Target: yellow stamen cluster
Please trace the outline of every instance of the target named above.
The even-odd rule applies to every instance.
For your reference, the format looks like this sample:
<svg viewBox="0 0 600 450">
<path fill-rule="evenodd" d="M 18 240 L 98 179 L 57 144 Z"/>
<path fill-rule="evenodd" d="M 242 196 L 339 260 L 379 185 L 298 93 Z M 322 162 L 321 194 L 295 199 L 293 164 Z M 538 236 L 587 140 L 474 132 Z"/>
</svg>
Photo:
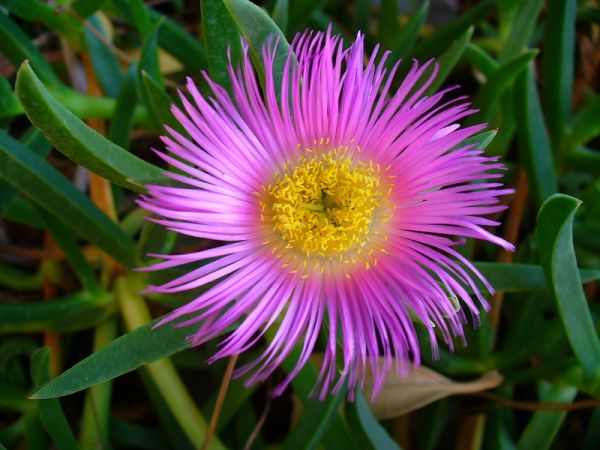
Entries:
<svg viewBox="0 0 600 450">
<path fill-rule="evenodd" d="M 266 212 L 275 231 L 279 233 L 289 248 L 294 248 L 308 256 L 312 254 L 323 256 L 338 257 L 354 249 L 360 250 L 367 242 L 372 221 L 383 200 L 379 166 L 360 162 L 355 163 L 344 151 L 333 151 L 310 158 L 302 157 L 292 165 L 288 164 L 283 172 L 277 176 L 272 184 L 265 187 Z"/>
</svg>

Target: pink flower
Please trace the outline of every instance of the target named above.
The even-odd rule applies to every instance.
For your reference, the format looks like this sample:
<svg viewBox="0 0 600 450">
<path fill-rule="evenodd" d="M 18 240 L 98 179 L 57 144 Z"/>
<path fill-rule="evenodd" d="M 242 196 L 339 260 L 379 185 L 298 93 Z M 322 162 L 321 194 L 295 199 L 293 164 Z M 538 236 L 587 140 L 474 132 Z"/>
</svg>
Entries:
<svg viewBox="0 0 600 450">
<path fill-rule="evenodd" d="M 463 97 L 441 102 L 452 87 L 429 97 L 422 95 L 439 70 L 433 60 L 421 65 L 415 62 L 397 90 L 390 91 L 396 69 L 385 70 L 386 52 L 377 61 L 375 49 L 365 66 L 364 38 L 360 34 L 351 46 L 345 49 L 340 36 L 312 32 L 299 35 L 291 46 L 297 60 L 287 59 L 279 91 L 274 87 L 274 46 L 263 51 L 266 76 L 264 95 L 246 51 L 240 69 L 229 68 L 233 95 L 204 75 L 214 94 L 205 99 L 191 79 L 187 84 L 189 99 L 182 95 L 184 110 L 172 109 L 191 139 L 171 130 L 163 140 L 172 156 L 161 154 L 163 159 L 183 173 L 167 173 L 184 187 L 147 186 L 149 194 L 139 202 L 161 218 L 151 219 L 181 234 L 216 241 L 211 249 L 180 255 L 157 255 L 165 260 L 148 269 L 159 270 L 191 263 L 202 265 L 150 292 L 173 293 L 202 288 L 194 300 L 174 311 L 164 322 L 184 318 L 180 325 L 200 324 L 190 339 L 196 346 L 216 337 L 235 325 L 210 361 L 247 351 L 256 345 L 269 327 L 275 330 L 258 360 L 237 370 L 236 375 L 248 374 L 247 384 L 266 379 L 298 343 L 302 351 L 296 366 L 274 392 L 279 395 L 308 360 L 322 331 L 325 340 L 324 357 L 316 389 L 321 399 L 347 382 L 350 392 L 364 381 L 366 370 L 372 371 L 377 393 L 389 368 L 405 371 L 410 360 L 417 365 L 421 361 L 415 326 L 427 329 L 435 355 L 439 336 L 451 347 L 453 339 L 462 336 L 467 312 L 476 319 L 481 305 L 488 307 L 474 280 L 479 278 L 491 293 L 493 289 L 455 247 L 467 237 L 486 240 L 510 250 L 514 246 L 482 228 L 499 224 L 482 216 L 504 210 L 497 197 L 512 192 L 487 179 L 498 179 L 503 166 L 474 146 L 460 144 L 486 127 L 482 125 L 461 128 L 457 122 L 474 112 Z M 386 363 L 381 367 L 376 361 L 381 355 Z"/>
</svg>

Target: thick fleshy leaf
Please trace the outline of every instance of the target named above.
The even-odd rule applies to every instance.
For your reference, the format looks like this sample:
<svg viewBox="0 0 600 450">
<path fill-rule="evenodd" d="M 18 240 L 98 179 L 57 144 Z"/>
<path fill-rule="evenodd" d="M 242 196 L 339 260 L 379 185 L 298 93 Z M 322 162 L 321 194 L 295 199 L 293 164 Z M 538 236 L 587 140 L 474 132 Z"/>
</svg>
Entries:
<svg viewBox="0 0 600 450">
<path fill-rule="evenodd" d="M 183 327 L 179 328 L 167 325 L 152 329 L 161 318 L 157 319 L 118 338 L 109 344 L 72 367 L 34 393 L 32 398 L 38 399 L 59 397 L 77 392 L 99 383 L 112 379 L 155 361 L 190 347 L 186 337 L 192 334 L 198 326 Z"/>
<path fill-rule="evenodd" d="M 548 5 L 548 14 L 546 22 L 546 29 L 551 31 L 544 34 L 544 55 L 543 59 L 545 112 L 550 133 L 556 138 L 555 143 L 560 141 L 559 137 L 564 133 L 564 128 L 570 118 L 574 72 L 575 50 L 575 32 L 577 0 L 549 0 Z"/>
<path fill-rule="evenodd" d="M 567 412 L 548 412 L 540 411 L 535 413 L 526 426 L 517 444 L 517 450 L 527 450 L 532 449 L 541 450 L 545 450 L 550 448 L 566 416 Z M 542 386 L 540 396 L 540 401 L 570 403 L 575 398 L 577 391 L 574 387 L 559 385 L 549 385 L 545 382 Z"/>
<path fill-rule="evenodd" d="M 401 450 L 399 446 L 389 435 L 373 415 L 368 403 L 360 390 L 357 390 L 355 400 L 353 404 L 349 406 L 347 413 L 352 421 L 362 429 L 372 447 L 376 450 Z"/>
<path fill-rule="evenodd" d="M 167 125 L 185 135 L 185 132 L 182 126 L 173 115 L 171 111 L 171 106 L 174 102 L 174 101 L 149 74 L 142 70 L 141 76 L 146 95 L 158 122 L 163 125 Z"/>
<path fill-rule="evenodd" d="M 89 16 L 101 8 L 109 0 L 74 0 L 71 4 L 71 8 L 79 15 L 83 18 L 85 18 Z"/>
<path fill-rule="evenodd" d="M 111 142 L 98 133 L 87 126 L 70 112 L 55 98 L 51 95 L 37 77 L 28 63 L 24 63 L 18 72 L 17 81 L 17 93 L 31 122 L 40 128 L 50 143 L 72 160 L 117 184 L 137 192 L 144 192 L 144 186 L 150 182 L 156 183 L 164 180 L 164 176 L 159 168 L 144 161 Z"/>
<path fill-rule="evenodd" d="M 241 34 L 249 44 L 254 65 L 257 68 L 260 79 L 264 81 L 265 71 L 262 54 L 264 46 L 277 44 L 276 52 L 274 62 L 274 73 L 273 73 L 275 88 L 275 92 L 280 92 L 281 81 L 286 61 L 290 52 L 290 47 L 284 35 L 267 13 L 258 6 L 247 0 L 222 0 L 238 28 Z"/>
<path fill-rule="evenodd" d="M 108 135 L 109 139 L 115 144 L 125 148 L 129 148 L 130 135 L 133 128 L 134 116 L 134 108 L 130 107 L 137 103 L 136 81 L 138 77 L 138 66 L 133 63 L 124 79 L 117 97 L 114 113 L 110 125 Z"/>
<path fill-rule="evenodd" d="M 7 8 L 13 14 L 27 21 L 40 21 L 50 28 L 60 33 L 69 38 L 74 39 L 83 26 L 65 11 L 58 10 L 46 3 L 39 0 L 0 0 L 0 6 Z"/>
<path fill-rule="evenodd" d="M 497 0 L 483 0 L 475 6 L 445 25 L 436 30 L 431 36 L 423 40 L 415 49 L 413 56 L 421 61 L 441 54 L 447 47 L 449 43 L 463 34 L 472 25 L 473 25 L 483 18 L 491 11 Z"/>
<path fill-rule="evenodd" d="M 36 213 L 44 223 L 47 229 L 61 249 L 67 258 L 73 270 L 78 277 L 84 289 L 95 294 L 101 294 L 101 289 L 93 269 L 80 250 L 78 246 L 76 236 L 55 216 L 40 206 L 36 206 Z"/>
<path fill-rule="evenodd" d="M 305 401 L 303 415 L 299 422 L 288 436 L 283 446 L 283 450 L 299 450 L 316 448 L 322 440 L 325 434 L 337 413 L 339 408 L 347 393 L 347 388 L 342 388 L 334 395 L 330 396 L 323 401 L 313 399 Z"/>
<path fill-rule="evenodd" d="M 588 377 L 596 379 L 600 374 L 600 342 L 588 307 L 578 271 L 572 239 L 572 225 L 574 216 L 581 202 L 574 198 L 566 195 L 556 194 L 549 198 L 542 206 L 538 214 L 537 241 L 544 271 L 549 282 L 567 335 L 572 348 Z"/>
<path fill-rule="evenodd" d="M 507 39 L 503 46 L 498 58 L 499 64 L 504 64 L 520 54 L 529 43 L 534 32 L 538 17 L 544 4 L 544 0 L 529 0 L 519 5 L 519 9 L 515 14 L 512 24 L 511 31 L 508 35 Z"/>
<path fill-rule="evenodd" d="M 330 450 L 352 450 L 360 448 L 355 441 L 348 423 L 337 410 L 333 417 L 325 416 L 324 420 L 331 420 L 324 431 L 325 435 L 321 435 L 324 447 Z M 304 408 L 311 408 L 314 412 L 317 400 L 311 398 L 312 392 L 318 378 L 318 372 L 313 362 L 308 362 L 300 371 L 292 381 L 293 390 L 298 396 Z M 288 357 L 282 363 L 283 368 L 288 372 L 293 370 L 300 356 L 300 346 L 295 346 Z M 270 329 L 265 333 L 272 338 L 274 331 Z M 328 398 L 331 401 L 337 398 L 337 396 Z M 314 425 L 318 427 L 319 423 L 317 421 Z"/>
<path fill-rule="evenodd" d="M 493 140 L 497 134 L 497 130 L 491 130 L 485 131 L 480 133 L 465 140 L 457 146 L 457 148 L 466 147 L 464 146 L 472 145 L 481 150 L 485 149 Z"/>
<path fill-rule="evenodd" d="M 106 293 L 90 293 L 85 291 L 62 298 L 44 301 L 11 303 L 0 303 L 0 333 L 55 331 L 63 333 L 78 331 L 92 328 L 115 312 L 114 298 Z"/>
<path fill-rule="evenodd" d="M 39 130 L 32 126 L 31 128 L 25 135 L 22 141 L 28 148 L 44 158 L 51 149 L 51 145 L 47 142 Z M 19 195 L 19 190 L 11 184 L 0 177 L 0 218 L 4 217 L 4 216 L 14 204 Z"/>
<path fill-rule="evenodd" d="M 475 43 L 469 43 L 465 52 L 465 58 L 469 61 L 488 79 L 499 67 L 498 62 L 485 50 Z"/>
<path fill-rule="evenodd" d="M 573 118 L 572 124 L 572 128 L 569 134 L 568 142 L 564 144 L 575 148 L 580 145 L 582 145 L 600 134 L 600 122 L 598 118 L 600 115 L 600 95 L 592 95 L 585 99 L 585 102 Z"/>
<path fill-rule="evenodd" d="M 39 75 L 44 82 L 55 86 L 62 84 L 50 65 L 36 47 L 32 43 L 28 36 L 5 14 L 0 12 L 0 40 L 2 43 L 2 53 L 10 60 L 13 65 L 18 66 L 27 59 L 31 65 Z"/>
<path fill-rule="evenodd" d="M 102 249 L 127 266 L 133 266 L 135 262 L 135 247 L 133 241 L 111 220 L 104 214 L 80 191 L 67 179 L 42 158 L 29 150 L 4 132 L 0 130 L 0 175 L 31 198 L 41 207 L 58 217 L 62 223 L 74 232 Z"/>
<path fill-rule="evenodd" d="M 328 0 L 295 0 L 291 1 L 288 24 L 288 32 L 295 33 L 305 28 L 305 24 L 310 20 L 314 13 L 327 3 Z"/>
<path fill-rule="evenodd" d="M 470 121 L 485 122 L 489 122 L 494 116 L 499 101 L 502 95 L 505 91 L 513 82 L 520 73 L 526 69 L 529 63 L 537 54 L 538 50 L 531 50 L 520 55 L 504 65 L 500 66 L 488 79 L 475 98 L 474 103 L 481 111 Z"/>
<path fill-rule="evenodd" d="M 426 91 L 426 95 L 431 95 L 437 91 L 458 63 L 467 48 L 473 34 L 474 28 L 472 25 L 459 37 L 451 45 L 437 60 L 439 67 L 439 71 L 435 79 Z"/>
<path fill-rule="evenodd" d="M 411 17 L 409 21 L 396 32 L 392 45 L 392 54 L 391 61 L 395 62 L 399 59 L 402 59 L 410 55 L 413 47 L 417 40 L 420 31 L 426 21 L 429 9 L 430 0 L 425 0 L 415 13 Z"/>
<path fill-rule="evenodd" d="M 98 33 L 108 40 L 108 37 L 103 27 L 102 22 L 97 14 L 88 19 L 89 26 L 95 29 L 96 33 L 86 27 L 84 31 L 85 40 L 95 74 L 103 90 L 109 97 L 117 97 L 123 79 L 123 75 L 118 61 L 113 50 L 95 34 Z"/>
<path fill-rule="evenodd" d="M 377 40 L 383 47 L 388 49 L 392 47 L 394 44 L 393 40 L 400 25 L 399 18 L 399 2 L 395 0 L 382 0 L 380 3 L 377 34 Z"/>
<path fill-rule="evenodd" d="M 242 52 L 240 32 L 223 0 L 201 0 L 201 10 L 203 39 L 206 52 L 208 68 L 212 79 L 225 88 L 230 89 L 231 87 L 227 68 L 229 64 L 229 55 L 234 65 L 236 65 L 240 59 Z"/>
<path fill-rule="evenodd" d="M 558 186 L 555 174 L 552 152 L 535 81 L 533 62 L 517 79 L 515 86 L 515 110 L 519 124 L 517 131 L 521 153 L 537 205 L 541 205 L 546 199 L 558 191 Z"/>
<path fill-rule="evenodd" d="M 542 266 L 529 264 L 511 263 L 502 263 L 476 262 L 474 265 L 492 285 L 496 291 L 512 292 L 549 289 L 550 285 L 546 280 Z M 579 272 L 582 282 L 588 282 L 600 280 L 600 270 L 588 269 L 580 269 Z"/>
<path fill-rule="evenodd" d="M 44 274 L 39 271 L 36 273 L 27 272 L 12 266 L 0 263 L 0 285 L 18 291 L 38 291 L 43 285 Z"/>
<path fill-rule="evenodd" d="M 11 87 L 9 82 L 4 77 L 0 76 L 0 118 L 5 117 L 10 117 L 20 114 L 21 108 L 19 102 Z"/>
<path fill-rule="evenodd" d="M 287 29 L 289 9 L 289 0 L 276 0 L 271 17 L 279 29 L 285 34 Z"/>
<path fill-rule="evenodd" d="M 158 20 L 146 35 L 143 43 L 139 62 L 140 76 L 142 71 L 146 71 L 161 88 L 163 87 L 163 80 L 158 55 L 158 35 L 163 22 L 162 20 Z"/>
<path fill-rule="evenodd" d="M 149 9 L 149 14 L 153 21 L 162 20 L 159 35 L 159 46 L 179 60 L 186 68 L 187 74 L 194 75 L 203 69 L 207 69 L 206 51 L 199 40 L 193 36 L 176 22 L 161 14 L 153 9 Z"/>
<path fill-rule="evenodd" d="M 143 0 L 129 0 L 126 4 L 133 19 L 134 24 L 143 40 L 146 40 L 149 35 L 153 32 L 153 27 L 148 8 L 145 5 Z"/>
<path fill-rule="evenodd" d="M 78 450 L 79 446 L 71 428 L 65 416 L 58 399 L 49 399 L 47 400 L 40 400 L 38 403 L 39 412 L 46 429 L 59 450 Z M 32 356 L 32 377 L 36 387 L 42 385 L 50 380 L 50 349 L 46 347 L 36 351 Z"/>
</svg>

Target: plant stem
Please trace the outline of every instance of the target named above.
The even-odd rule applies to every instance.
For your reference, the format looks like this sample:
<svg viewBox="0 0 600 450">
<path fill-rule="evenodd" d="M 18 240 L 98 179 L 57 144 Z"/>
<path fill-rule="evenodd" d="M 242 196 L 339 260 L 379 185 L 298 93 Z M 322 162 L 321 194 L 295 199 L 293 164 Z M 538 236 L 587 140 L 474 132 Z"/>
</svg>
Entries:
<svg viewBox="0 0 600 450">
<path fill-rule="evenodd" d="M 146 368 L 152 380 L 181 427 L 196 448 L 201 449 L 207 434 L 208 427 L 207 422 L 198 409 L 169 358 L 165 358 L 148 364 Z M 151 321 L 148 309 L 142 298 L 136 292 L 137 288 L 133 284 L 133 280 L 126 277 L 119 277 L 114 284 L 121 311 L 126 327 L 130 332 Z M 215 437 L 211 442 L 209 448 L 213 450 L 224 450 L 225 446 Z"/>
</svg>

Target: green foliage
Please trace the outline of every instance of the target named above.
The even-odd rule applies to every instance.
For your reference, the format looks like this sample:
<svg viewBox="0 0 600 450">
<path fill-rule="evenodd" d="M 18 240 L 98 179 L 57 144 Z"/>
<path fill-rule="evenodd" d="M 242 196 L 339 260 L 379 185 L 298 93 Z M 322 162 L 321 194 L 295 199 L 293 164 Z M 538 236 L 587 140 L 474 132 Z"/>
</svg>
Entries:
<svg viewBox="0 0 600 450">
<path fill-rule="evenodd" d="M 201 70 L 230 92 L 229 63 L 236 71 L 246 45 L 263 88 L 266 80 L 262 56 L 265 46 L 277 43 L 273 77 L 279 98 L 284 64 L 296 64 L 290 44 L 296 33 L 308 27 L 340 33 L 347 44 L 363 32 L 368 54 L 378 45 L 391 52 L 390 66 L 402 57 L 396 87 L 413 60 L 436 59 L 440 70 L 425 95 L 459 83 L 479 111 L 464 123 L 488 122 L 489 128 L 457 146 L 472 145 L 506 164 L 505 183 L 517 192 L 502 199 L 510 208 L 492 218 L 504 224 L 490 231 L 513 239 L 517 251 L 510 257 L 487 244 L 468 242 L 457 248 L 496 290 L 478 329 L 466 331 L 467 348 L 458 345 L 452 353 L 441 344 L 439 359 L 430 357 L 426 328 L 415 320 L 425 365 L 439 376 L 467 378 L 499 372 L 503 380 L 487 398 L 454 396 L 434 403 L 402 419 L 382 420 L 367 388 L 348 401 L 345 387 L 319 401 L 312 391 L 319 376 L 319 355 L 315 355 L 300 371 L 280 400 L 269 396 L 273 386 L 294 369 L 302 348 L 296 346 L 275 375 L 264 383 L 245 387 L 243 378 L 231 381 L 209 448 L 360 449 L 441 448 L 530 449 L 599 448 L 600 342 L 598 335 L 600 263 L 600 96 L 596 82 L 597 62 L 586 53 L 588 43 L 597 44 L 598 7 L 573 0 L 507 0 L 459 1 L 457 10 L 444 16 L 435 2 L 296 0 L 219 0 L 152 2 L 137 0 L 0 0 L 0 53 L 5 61 L 0 79 L 0 408 L 0 449 L 202 448 L 217 405 L 226 363 L 205 363 L 216 350 L 211 342 L 195 350 L 188 339 L 203 323 L 182 326 L 156 325 L 173 308 L 201 294 L 161 295 L 142 292 L 157 276 L 172 277 L 190 268 L 174 268 L 163 273 L 133 272 L 148 253 L 181 253 L 213 245 L 203 240 L 182 238 L 151 221 L 142 225 L 142 210 L 134 204 L 148 183 L 172 184 L 149 148 L 165 149 L 158 137 L 165 126 L 184 131 L 170 110 L 189 75 L 205 95 L 210 95 Z M 381 402 L 401 402 L 396 390 L 413 394 L 436 388 L 455 393 L 460 385 L 417 375 L 406 385 L 385 385 Z M 239 366 L 255 359 L 274 336 L 272 328 L 240 359 Z M 483 282 L 475 280 L 478 290 L 488 292 Z"/>
</svg>

